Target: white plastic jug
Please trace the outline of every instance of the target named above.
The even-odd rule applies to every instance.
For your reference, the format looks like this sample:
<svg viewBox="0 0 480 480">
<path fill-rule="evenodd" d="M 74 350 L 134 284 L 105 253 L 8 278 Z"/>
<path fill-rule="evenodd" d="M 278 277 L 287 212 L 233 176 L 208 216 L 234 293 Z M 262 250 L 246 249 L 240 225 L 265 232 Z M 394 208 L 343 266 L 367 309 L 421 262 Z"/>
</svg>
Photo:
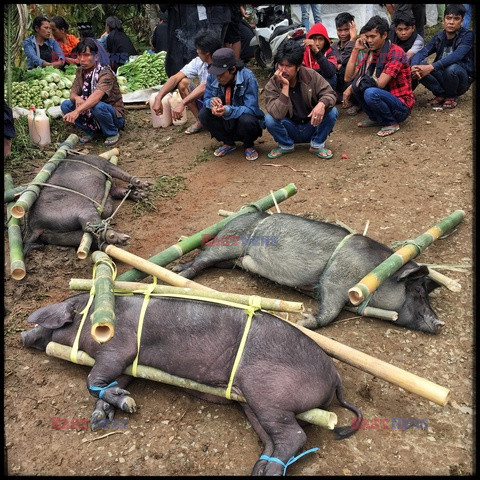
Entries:
<svg viewBox="0 0 480 480">
<path fill-rule="evenodd" d="M 172 95 L 171 99 L 170 100 L 170 104 L 172 111 L 180 102 L 181 104 L 182 100 L 180 93 L 176 90 L 175 90 Z M 187 121 L 187 113 L 185 108 L 183 111 L 182 117 L 178 120 L 173 120 L 173 125 L 182 125 L 186 123 Z"/>
<path fill-rule="evenodd" d="M 28 119 L 29 131 L 32 141 L 42 147 L 47 145 L 51 143 L 50 124 L 49 118 L 46 114 L 45 109 L 36 109 L 35 107 L 31 107 L 28 115 Z"/>
<path fill-rule="evenodd" d="M 162 98 L 163 111 L 162 115 L 157 115 L 153 109 L 153 105 L 158 92 L 154 92 L 151 96 L 149 100 L 150 109 L 153 128 L 160 128 L 158 127 L 166 128 L 172 124 L 172 119 L 170 103 L 171 93 L 169 93 Z"/>
</svg>

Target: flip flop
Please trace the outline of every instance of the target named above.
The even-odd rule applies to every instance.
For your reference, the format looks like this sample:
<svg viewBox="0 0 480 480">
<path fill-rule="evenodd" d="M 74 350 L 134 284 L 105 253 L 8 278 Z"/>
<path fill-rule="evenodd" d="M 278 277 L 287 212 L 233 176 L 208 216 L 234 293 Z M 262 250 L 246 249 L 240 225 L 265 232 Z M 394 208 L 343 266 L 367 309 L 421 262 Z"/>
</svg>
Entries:
<svg viewBox="0 0 480 480">
<path fill-rule="evenodd" d="M 442 105 L 446 99 L 443 97 L 436 97 L 431 99 L 426 102 L 427 106 L 442 106 Z"/>
<path fill-rule="evenodd" d="M 214 156 L 218 157 L 222 157 L 236 150 L 236 147 L 234 146 L 223 145 L 215 150 L 214 152 Z"/>
<path fill-rule="evenodd" d="M 378 136 L 383 137 L 391 135 L 398 131 L 401 128 L 397 127 L 382 127 L 380 131 L 378 132 L 377 133 Z"/>
<path fill-rule="evenodd" d="M 107 146 L 112 146 L 119 142 L 119 135 L 117 132 L 117 134 L 110 136 L 109 136 L 105 139 L 104 144 Z"/>
<path fill-rule="evenodd" d="M 293 152 L 294 150 L 293 148 L 288 150 L 280 148 L 273 148 L 270 153 L 267 154 L 268 158 L 273 159 L 279 158 L 280 157 L 286 154 Z"/>
<path fill-rule="evenodd" d="M 357 105 L 351 105 L 347 110 L 347 115 L 354 116 L 358 114 L 361 110 L 361 107 Z"/>
<path fill-rule="evenodd" d="M 457 105 L 458 104 L 455 98 L 446 98 L 443 104 L 443 108 L 450 109 L 455 108 Z"/>
<path fill-rule="evenodd" d="M 329 159 L 333 157 L 333 153 L 327 148 L 321 148 L 317 149 L 310 147 L 309 151 L 315 155 L 319 158 L 324 159 Z"/>
<path fill-rule="evenodd" d="M 357 123 L 357 126 L 362 128 L 375 126 L 379 125 L 378 122 L 376 122 L 370 119 L 365 119 L 367 120 L 363 120 Z"/>
<path fill-rule="evenodd" d="M 92 134 L 94 133 L 86 133 L 86 134 L 79 138 L 79 143 L 84 144 L 88 143 L 93 140 L 94 135 Z"/>
<path fill-rule="evenodd" d="M 204 129 L 204 127 L 200 125 L 200 126 L 196 124 L 192 124 L 186 129 L 184 133 L 188 135 L 198 133 L 203 131 Z"/>
<path fill-rule="evenodd" d="M 258 159 L 258 152 L 252 147 L 253 148 L 249 148 L 245 149 L 245 152 L 246 160 L 250 161 L 254 161 Z"/>
</svg>

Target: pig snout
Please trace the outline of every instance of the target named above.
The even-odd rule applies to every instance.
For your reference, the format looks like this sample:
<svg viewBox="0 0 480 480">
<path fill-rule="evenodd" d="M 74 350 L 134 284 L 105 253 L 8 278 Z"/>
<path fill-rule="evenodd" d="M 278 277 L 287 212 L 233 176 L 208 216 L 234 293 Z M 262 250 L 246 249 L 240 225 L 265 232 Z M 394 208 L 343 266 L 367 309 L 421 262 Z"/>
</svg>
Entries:
<svg viewBox="0 0 480 480">
<path fill-rule="evenodd" d="M 113 230 L 107 230 L 107 231 L 105 235 L 105 240 L 108 244 L 117 245 L 128 245 L 130 238 L 130 236 L 125 234 L 120 233 Z"/>
</svg>

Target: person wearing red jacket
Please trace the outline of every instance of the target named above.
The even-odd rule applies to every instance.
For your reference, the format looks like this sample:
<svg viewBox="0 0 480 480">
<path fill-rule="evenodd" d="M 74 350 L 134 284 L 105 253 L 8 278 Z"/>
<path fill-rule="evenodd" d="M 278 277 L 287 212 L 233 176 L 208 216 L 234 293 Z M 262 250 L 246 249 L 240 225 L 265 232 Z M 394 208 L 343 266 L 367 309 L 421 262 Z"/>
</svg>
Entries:
<svg viewBox="0 0 480 480">
<path fill-rule="evenodd" d="M 337 67 L 337 60 L 335 55 L 332 50 L 331 45 L 326 28 L 322 23 L 316 23 L 309 30 L 304 41 L 305 49 L 303 65 L 316 71 L 324 77 L 329 82 L 334 90 L 336 87 L 337 79 L 336 75 Z"/>
</svg>

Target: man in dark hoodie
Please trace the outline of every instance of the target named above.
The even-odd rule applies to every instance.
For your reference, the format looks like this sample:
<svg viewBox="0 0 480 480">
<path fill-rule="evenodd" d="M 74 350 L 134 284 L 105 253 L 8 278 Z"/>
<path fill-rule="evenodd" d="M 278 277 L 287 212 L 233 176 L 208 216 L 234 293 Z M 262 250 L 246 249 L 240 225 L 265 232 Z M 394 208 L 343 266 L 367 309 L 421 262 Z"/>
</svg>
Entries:
<svg viewBox="0 0 480 480">
<path fill-rule="evenodd" d="M 427 45 L 412 58 L 411 65 L 412 77 L 417 79 L 436 96 L 428 101 L 427 105 L 435 107 L 452 108 L 457 107 L 458 97 L 465 93 L 473 82 L 475 74 L 474 59 L 474 32 L 461 27 L 467 9 L 461 4 L 451 4 L 446 7 L 444 14 L 444 30 L 434 35 Z M 426 59 L 435 52 L 435 58 L 431 64 L 426 64 Z"/>
<path fill-rule="evenodd" d="M 303 65 L 316 71 L 324 77 L 329 82 L 333 89 L 336 89 L 337 79 L 336 75 L 337 67 L 337 60 L 332 50 L 326 27 L 321 23 L 315 23 L 310 29 L 307 34 L 304 42 L 305 50 L 303 61 Z"/>
</svg>

